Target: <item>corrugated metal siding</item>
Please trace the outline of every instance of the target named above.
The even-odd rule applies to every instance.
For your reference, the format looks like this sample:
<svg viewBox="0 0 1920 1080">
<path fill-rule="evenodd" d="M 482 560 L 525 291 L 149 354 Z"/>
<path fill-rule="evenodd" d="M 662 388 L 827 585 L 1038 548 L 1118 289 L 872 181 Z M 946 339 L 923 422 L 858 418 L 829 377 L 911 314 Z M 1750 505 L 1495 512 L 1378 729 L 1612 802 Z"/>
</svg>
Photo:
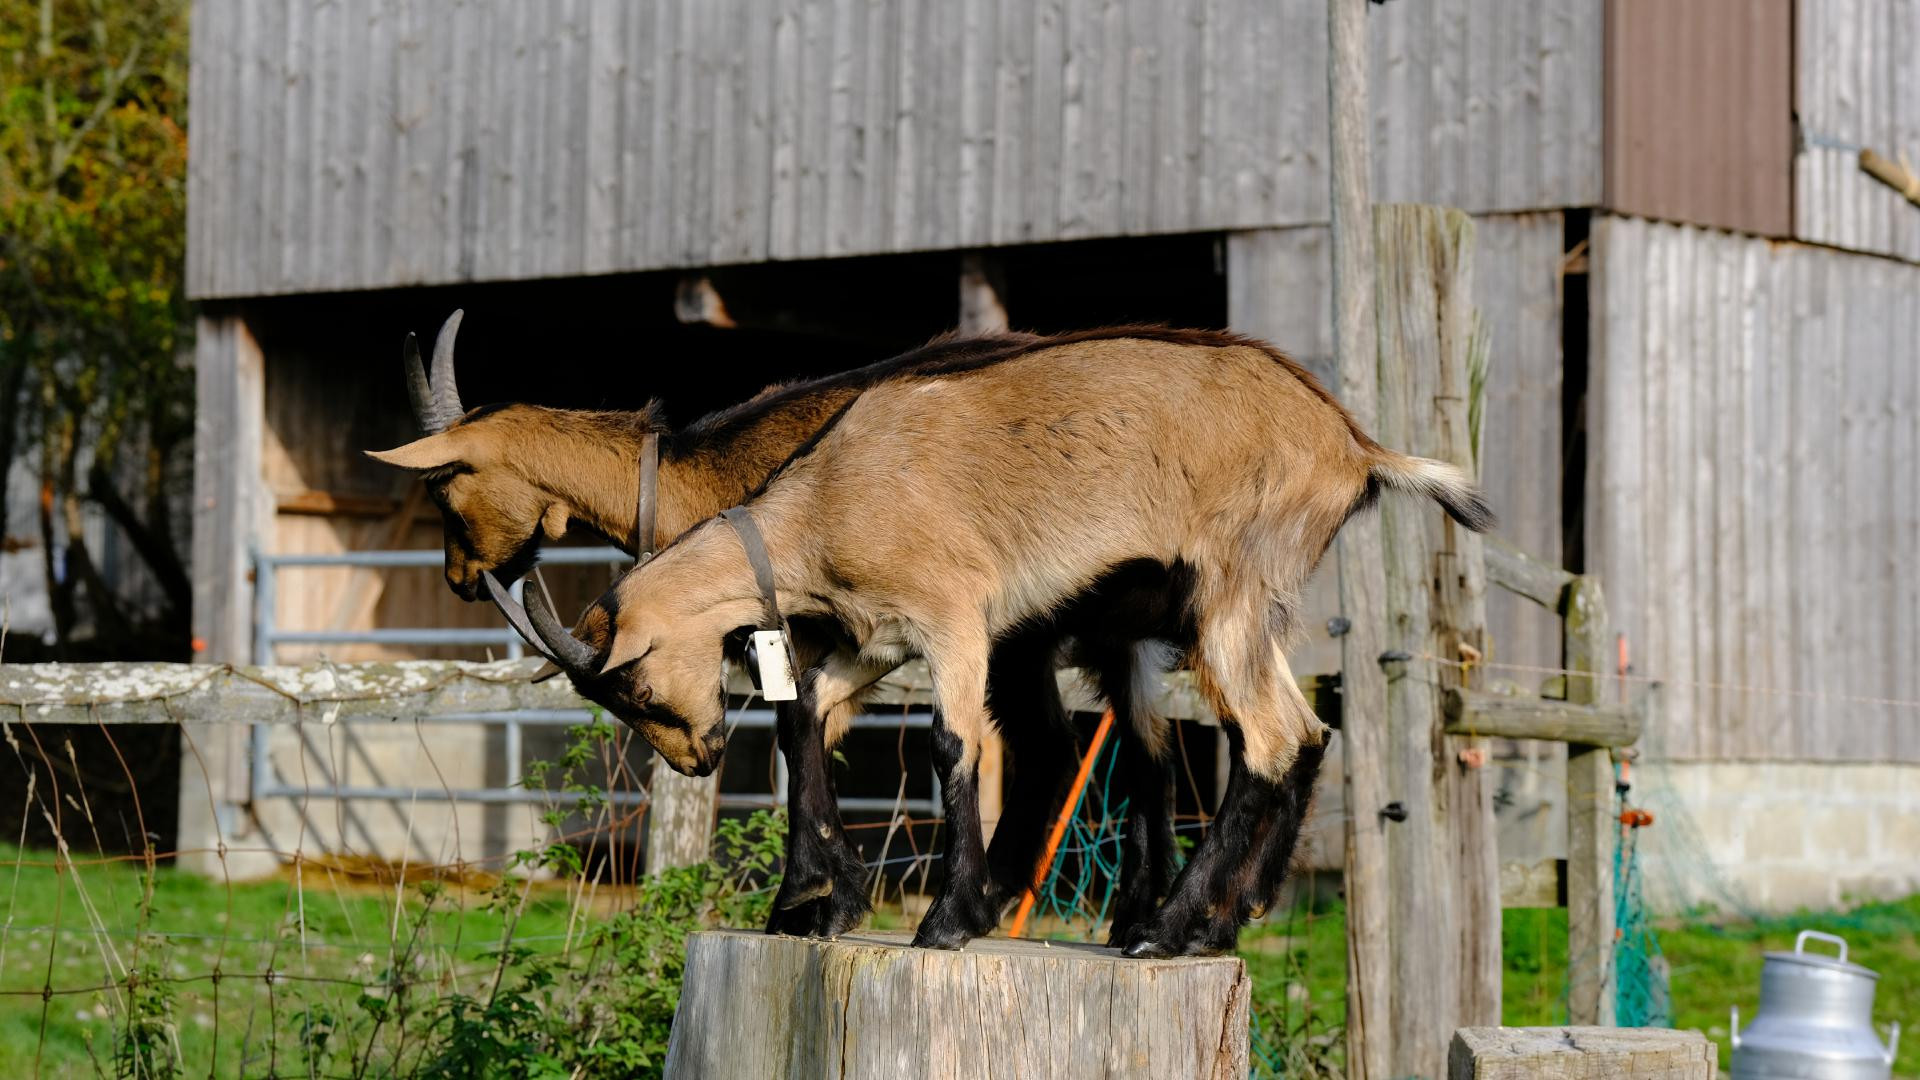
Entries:
<svg viewBox="0 0 1920 1080">
<path fill-rule="evenodd" d="M 591 0 L 530 4 L 491 0 L 202 0 L 194 9 L 189 291 L 202 298 L 532 277 L 1310 222 L 1326 218 L 1324 5 L 1313 0 L 1040 0 L 714 0 L 636 4 Z M 1599 195 L 1600 8 L 1582 0 L 1544 0 L 1517 12 L 1498 0 L 1445 0 L 1375 9 L 1378 198 L 1438 200 L 1476 210 L 1588 205 Z"/>
<path fill-rule="evenodd" d="M 1897 161 L 1902 154 L 1920 168 L 1920 4 L 1910 0 L 1797 0 L 1797 106 L 1805 144 L 1795 163 L 1795 235 L 1808 240 L 1920 261 L 1920 210 L 1858 168 L 1858 148 L 1869 147 Z"/>
<path fill-rule="evenodd" d="M 1614 0 L 1606 5 L 1606 206 L 1625 213 L 1709 225 L 1772 236 L 1791 234 L 1793 7 L 1789 0 Z"/>
<path fill-rule="evenodd" d="M 1879 258 L 1621 218 L 1595 222 L 1587 531 L 1588 563 L 1603 576 L 1614 623 L 1629 636 L 1637 672 L 1666 680 L 1660 726 L 1647 735 L 1656 754 L 1675 758 L 1920 761 L 1920 713 L 1854 699 L 1920 699 L 1920 471 L 1914 467 L 1920 427 L 1920 268 Z"/>
<path fill-rule="evenodd" d="M 1563 215 L 1545 214 L 1485 215 L 1475 218 L 1474 291 L 1491 338 L 1487 401 L 1483 434 L 1482 483 L 1501 521 L 1499 536 L 1555 564 L 1562 558 L 1560 512 L 1562 484 L 1561 355 Z M 1332 356 L 1330 251 L 1325 227 L 1309 227 L 1230 234 L 1228 252 L 1229 322 L 1235 329 L 1271 340 L 1331 383 Z M 1530 603 L 1490 589 L 1486 605 L 1495 659 L 1524 665 L 1557 666 L 1561 658 L 1559 620 Z M 1324 633 L 1325 620 L 1339 611 L 1333 562 L 1329 559 L 1311 581 L 1303 608 L 1307 639 L 1289 655 L 1296 672 L 1338 671 L 1339 644 Z"/>
</svg>

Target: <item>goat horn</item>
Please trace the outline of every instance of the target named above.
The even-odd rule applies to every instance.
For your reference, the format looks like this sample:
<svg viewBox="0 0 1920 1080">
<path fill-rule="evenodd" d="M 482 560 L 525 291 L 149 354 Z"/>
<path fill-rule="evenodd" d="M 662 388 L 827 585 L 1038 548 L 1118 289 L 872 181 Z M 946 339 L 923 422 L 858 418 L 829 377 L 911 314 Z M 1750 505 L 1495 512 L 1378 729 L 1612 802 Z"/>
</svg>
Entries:
<svg viewBox="0 0 1920 1080">
<path fill-rule="evenodd" d="M 561 622 L 555 613 L 549 596 L 541 579 L 535 575 L 529 593 L 531 602 L 527 609 L 534 629 L 545 646 L 550 658 L 572 676 L 590 676 L 596 672 L 599 657 L 595 649 L 579 639 Z"/>
<path fill-rule="evenodd" d="M 481 577 L 489 598 L 510 624 L 536 653 L 549 660 L 551 667 L 554 657 L 534 628 L 524 607 L 514 600 L 507 586 L 503 585 L 490 571 L 482 570 Z"/>
<path fill-rule="evenodd" d="M 408 393 L 416 421 L 421 425 L 424 434 L 435 434 L 432 421 L 432 395 L 425 368 L 423 364 L 416 334 L 408 332 L 403 349 L 403 359 Z"/>
<path fill-rule="evenodd" d="M 423 417 L 423 423 L 432 434 L 444 431 L 465 415 L 465 410 L 460 400 L 454 369 L 455 340 L 463 315 L 463 310 L 456 310 L 445 322 L 436 338 L 431 366 L 431 404 L 429 417 Z"/>
</svg>

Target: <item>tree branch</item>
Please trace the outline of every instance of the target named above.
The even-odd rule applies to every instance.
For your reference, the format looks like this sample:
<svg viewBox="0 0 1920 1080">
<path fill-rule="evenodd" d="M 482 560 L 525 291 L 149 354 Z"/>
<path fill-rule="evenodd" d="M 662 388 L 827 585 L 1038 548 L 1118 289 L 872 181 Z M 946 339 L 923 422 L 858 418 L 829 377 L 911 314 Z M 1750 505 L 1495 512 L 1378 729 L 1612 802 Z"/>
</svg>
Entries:
<svg viewBox="0 0 1920 1080">
<path fill-rule="evenodd" d="M 172 614 L 186 613 L 191 608 L 191 581 L 169 538 L 158 533 L 141 520 L 104 470 L 96 464 L 90 471 L 88 497 L 102 508 L 125 533 L 135 550 L 153 572 L 165 595 Z"/>
</svg>

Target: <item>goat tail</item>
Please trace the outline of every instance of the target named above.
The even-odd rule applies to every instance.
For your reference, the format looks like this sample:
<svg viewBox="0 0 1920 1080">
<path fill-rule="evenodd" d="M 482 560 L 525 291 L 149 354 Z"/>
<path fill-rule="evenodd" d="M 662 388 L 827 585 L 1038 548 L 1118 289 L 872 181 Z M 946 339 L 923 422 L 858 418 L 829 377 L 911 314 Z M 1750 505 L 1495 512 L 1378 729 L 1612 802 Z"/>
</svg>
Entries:
<svg viewBox="0 0 1920 1080">
<path fill-rule="evenodd" d="M 1496 519 L 1483 494 L 1462 469 L 1448 462 L 1405 455 L 1381 448 L 1372 455 L 1368 466 L 1369 476 L 1375 482 L 1388 489 L 1433 499 L 1457 522 L 1474 532 L 1487 532 L 1495 526 Z"/>
</svg>

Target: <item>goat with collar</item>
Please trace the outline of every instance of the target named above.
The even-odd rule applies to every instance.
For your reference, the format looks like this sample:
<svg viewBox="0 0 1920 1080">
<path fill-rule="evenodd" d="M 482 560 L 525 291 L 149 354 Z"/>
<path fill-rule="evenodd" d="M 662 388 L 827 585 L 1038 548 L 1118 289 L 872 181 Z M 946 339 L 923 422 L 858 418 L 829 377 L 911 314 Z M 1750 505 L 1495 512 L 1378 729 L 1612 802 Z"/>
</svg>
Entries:
<svg viewBox="0 0 1920 1080">
<path fill-rule="evenodd" d="M 1284 653 L 1299 590 L 1345 520 L 1386 488 L 1433 498 L 1460 524 L 1483 531 L 1493 517 L 1461 469 L 1379 447 L 1306 371 L 1264 345 L 1227 335 L 1172 332 L 1046 341 L 997 363 L 937 377 L 881 383 L 865 391 L 745 503 L 763 534 L 783 615 L 833 626 L 850 647 L 803 659 L 805 694 L 832 725 L 843 725 L 863 690 L 911 653 L 928 659 L 939 704 L 932 746 L 947 808 L 947 881 L 915 935 L 917 944 L 955 948 L 996 921 L 978 815 L 975 772 L 981 742 L 995 721 L 987 677 L 994 642 L 1033 620 L 1045 620 L 1123 568 L 1147 565 L 1182 583 L 1174 638 L 1230 736 L 1234 762 L 1220 816 L 1160 909 L 1124 935 L 1130 955 L 1209 953 L 1233 948 L 1240 925 L 1273 901 L 1297 839 L 1326 735 L 1291 675 Z M 635 726 L 682 772 L 711 770 L 725 741 L 725 697 L 718 675 L 726 641 L 761 617 L 763 592 L 734 530 L 716 519 L 689 531 L 591 605 L 567 641 L 543 634 L 580 691 Z"/>
<path fill-rule="evenodd" d="M 454 344 L 462 313 L 455 312 L 434 341 L 431 376 L 410 336 L 405 355 L 408 388 L 424 437 L 372 458 L 420 472 L 443 516 L 448 585 L 466 600 L 488 597 L 487 574 L 512 580 L 531 568 L 542 544 L 581 526 L 642 557 L 703 519 L 745 497 L 863 389 L 890 379 L 968 370 L 1017 354 L 1040 340 L 1030 335 L 938 340 L 919 350 L 854 371 L 768 389 L 748 401 L 671 430 L 655 405 L 636 412 L 583 412 L 518 404 L 465 409 L 454 377 Z M 1165 749 L 1165 723 L 1143 703 L 1128 705 L 1142 663 L 1158 660 L 1145 641 L 1163 634 L 1137 613 L 1172 609 L 1154 593 L 1165 585 L 1151 567 L 1116 574 L 1048 622 L 1037 620 L 998 642 L 990 666 L 995 711 L 1008 722 L 1008 747 L 1016 767 L 1001 827 L 990 849 L 990 907 L 1006 908 L 1033 878 L 1048 822 L 1057 815 L 1073 772 L 1074 742 L 1053 675 L 1062 636 L 1070 637 L 1119 715 L 1131 716 L 1144 737 L 1121 737 L 1121 784 L 1130 806 L 1124 865 L 1113 925 L 1116 939 L 1147 916 L 1171 883 L 1175 857 L 1169 807 L 1171 760 Z M 793 821 L 782 887 L 769 922 L 769 931 L 832 936 L 853 927 L 867 910 L 864 870 L 840 823 L 830 766 L 831 734 L 809 697 L 776 706 L 778 742 L 789 761 L 789 811 Z M 818 620 L 800 620 L 793 639 L 804 669 L 843 644 L 833 627 Z M 1125 639 L 1114 609 L 1135 614 L 1135 639 Z M 658 464 L 657 485 L 645 484 L 649 459 Z"/>
</svg>

